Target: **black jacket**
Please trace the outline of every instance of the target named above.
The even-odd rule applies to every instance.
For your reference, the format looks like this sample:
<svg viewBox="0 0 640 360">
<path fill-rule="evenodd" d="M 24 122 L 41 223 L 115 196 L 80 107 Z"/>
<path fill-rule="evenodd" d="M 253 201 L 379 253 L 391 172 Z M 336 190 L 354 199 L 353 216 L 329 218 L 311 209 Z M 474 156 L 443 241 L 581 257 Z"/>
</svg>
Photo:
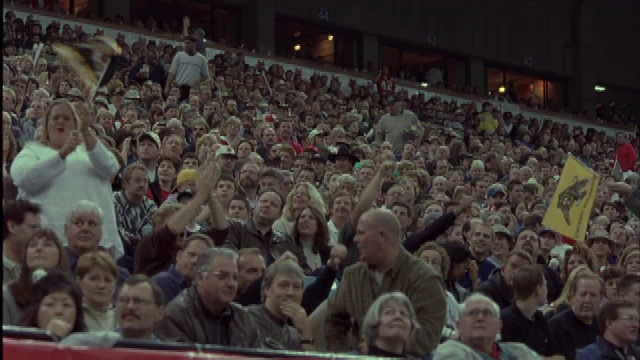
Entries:
<svg viewBox="0 0 640 360">
<path fill-rule="evenodd" d="M 495 268 L 491 273 L 488 279 L 479 285 L 477 291 L 487 296 L 496 302 L 499 306 L 501 310 L 506 308 L 510 306 L 512 302 L 510 298 L 509 292 L 505 281 L 500 271 L 500 268 Z"/>
<path fill-rule="evenodd" d="M 548 323 L 551 330 L 552 338 L 556 347 L 554 354 L 560 354 L 565 356 L 565 359 L 576 359 L 576 350 L 595 342 L 600 333 L 598 325 L 595 319 L 590 324 L 586 324 L 576 317 L 573 311 L 570 309 L 554 316 Z"/>
</svg>

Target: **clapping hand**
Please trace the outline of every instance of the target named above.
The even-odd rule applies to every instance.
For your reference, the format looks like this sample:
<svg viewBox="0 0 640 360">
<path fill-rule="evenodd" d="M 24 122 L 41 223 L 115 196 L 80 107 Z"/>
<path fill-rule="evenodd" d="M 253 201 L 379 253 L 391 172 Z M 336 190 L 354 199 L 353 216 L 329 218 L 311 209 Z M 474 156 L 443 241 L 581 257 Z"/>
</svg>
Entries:
<svg viewBox="0 0 640 360">
<path fill-rule="evenodd" d="M 217 182 L 221 172 L 220 167 L 216 160 L 214 155 L 209 154 L 203 165 L 199 168 L 198 173 L 196 180 L 196 189 L 197 193 L 208 197 L 213 190 Z"/>
<path fill-rule="evenodd" d="M 77 130 L 72 130 L 68 136 L 59 151 L 60 156 L 64 159 L 72 152 L 76 149 L 78 145 L 82 143 L 82 140 Z"/>
<path fill-rule="evenodd" d="M 92 118 L 89 109 L 87 105 L 82 103 L 74 103 L 73 106 L 76 113 L 78 117 L 80 124 L 80 130 L 83 134 L 87 133 L 92 122 Z"/>
</svg>

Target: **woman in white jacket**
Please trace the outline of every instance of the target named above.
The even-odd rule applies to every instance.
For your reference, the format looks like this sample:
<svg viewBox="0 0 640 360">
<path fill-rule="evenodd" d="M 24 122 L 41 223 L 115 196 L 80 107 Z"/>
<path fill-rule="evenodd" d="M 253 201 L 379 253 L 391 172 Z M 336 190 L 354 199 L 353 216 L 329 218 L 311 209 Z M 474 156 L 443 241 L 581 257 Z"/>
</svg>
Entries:
<svg viewBox="0 0 640 360">
<path fill-rule="evenodd" d="M 64 228 L 70 207 L 80 200 L 90 200 L 99 205 L 104 213 L 103 236 L 99 245 L 108 250 L 117 260 L 123 253 L 123 246 L 117 231 L 114 206 L 110 180 L 119 170 L 119 164 L 116 158 L 94 134 L 89 125 L 92 119 L 84 105 L 73 105 L 66 100 L 60 99 L 53 102 L 46 114 L 44 125 L 37 130 L 35 141 L 28 143 L 16 157 L 11 167 L 12 178 L 19 191 L 19 197 L 40 204 L 43 210 L 43 225 L 54 230 L 63 244 L 67 246 L 67 239 L 64 233 Z"/>
</svg>

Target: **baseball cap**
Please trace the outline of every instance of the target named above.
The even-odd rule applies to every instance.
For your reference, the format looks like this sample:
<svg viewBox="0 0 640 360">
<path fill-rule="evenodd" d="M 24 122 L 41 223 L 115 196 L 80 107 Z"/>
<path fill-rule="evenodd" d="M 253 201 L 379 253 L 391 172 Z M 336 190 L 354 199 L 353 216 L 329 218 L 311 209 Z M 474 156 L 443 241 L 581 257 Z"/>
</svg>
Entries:
<svg viewBox="0 0 640 360">
<path fill-rule="evenodd" d="M 588 247 L 591 247 L 595 239 L 606 239 L 611 247 L 613 245 L 613 241 L 610 237 L 608 232 L 604 230 L 599 229 L 597 230 L 596 230 L 591 234 L 590 235 L 586 242 Z"/>
<path fill-rule="evenodd" d="M 327 159 L 320 154 L 314 154 L 311 158 L 312 163 L 314 161 L 316 161 L 323 162 L 323 163 L 327 161 Z"/>
<path fill-rule="evenodd" d="M 161 142 L 159 137 L 156 133 L 152 132 L 146 132 L 139 135 L 138 139 L 138 143 L 139 143 L 146 139 L 153 141 L 153 142 L 159 149 L 161 145 Z"/>
<path fill-rule="evenodd" d="M 233 158 L 237 158 L 237 157 L 233 148 L 227 145 L 228 146 L 221 146 L 216 152 L 215 158 L 218 159 L 222 156 L 225 155 L 229 155 L 235 157 Z"/>
<path fill-rule="evenodd" d="M 487 191 L 487 197 L 490 198 L 491 198 L 501 193 L 503 196 L 507 194 L 506 193 L 503 186 L 496 184 L 497 185 L 492 185 Z"/>
<path fill-rule="evenodd" d="M 492 228 L 495 234 L 503 234 L 507 236 L 510 243 L 511 242 L 512 243 L 514 239 L 513 238 L 513 233 L 506 227 L 500 224 L 497 224 L 492 226 Z"/>
<path fill-rule="evenodd" d="M 549 228 L 545 227 L 543 227 L 538 231 L 538 235 L 540 236 L 546 233 L 550 233 L 551 234 L 555 237 L 557 237 L 557 233 Z"/>
</svg>

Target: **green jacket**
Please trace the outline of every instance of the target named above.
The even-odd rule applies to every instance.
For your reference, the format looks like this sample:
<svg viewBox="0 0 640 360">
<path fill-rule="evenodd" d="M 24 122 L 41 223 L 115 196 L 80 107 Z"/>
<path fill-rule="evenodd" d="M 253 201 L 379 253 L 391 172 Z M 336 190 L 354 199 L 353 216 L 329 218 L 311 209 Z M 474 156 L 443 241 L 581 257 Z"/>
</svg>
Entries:
<svg viewBox="0 0 640 360">
<path fill-rule="evenodd" d="M 361 326 L 367 311 L 378 296 L 384 293 L 395 291 L 401 291 L 410 299 L 416 313 L 417 319 L 421 328 L 413 332 L 407 348 L 409 354 L 420 357 L 429 353 L 435 349 L 438 344 L 441 332 L 445 324 L 446 310 L 446 298 L 440 278 L 427 263 L 409 253 L 402 248 L 392 268 L 384 276 L 380 287 L 374 277 L 374 273 L 365 262 L 361 261 L 348 267 L 345 271 L 335 296 L 330 297 L 327 303 L 327 315 L 325 321 L 325 334 L 328 350 L 336 352 L 341 352 L 357 350 L 357 346 L 361 335 Z"/>
</svg>

